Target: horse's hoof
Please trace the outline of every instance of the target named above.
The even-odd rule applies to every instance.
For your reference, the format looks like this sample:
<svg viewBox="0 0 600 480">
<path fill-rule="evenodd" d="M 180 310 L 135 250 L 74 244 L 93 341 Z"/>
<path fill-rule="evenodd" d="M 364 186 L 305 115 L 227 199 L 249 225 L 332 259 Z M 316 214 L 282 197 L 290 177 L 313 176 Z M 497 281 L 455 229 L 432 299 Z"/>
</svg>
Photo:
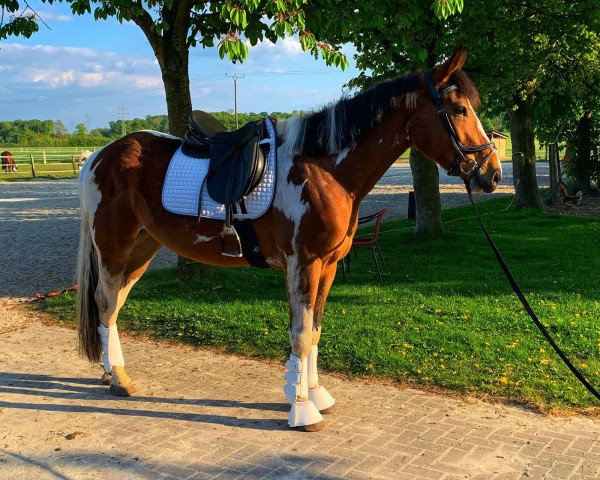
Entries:
<svg viewBox="0 0 600 480">
<path fill-rule="evenodd" d="M 110 393 L 115 396 L 124 397 L 129 397 L 133 395 L 137 391 L 134 385 L 132 384 L 126 386 L 120 385 L 114 385 L 110 384 Z"/>
<path fill-rule="evenodd" d="M 295 427 L 298 431 L 305 432 L 316 432 L 320 431 L 325 427 L 325 423 L 324 421 L 320 421 L 320 422 L 314 424 Z"/>
<path fill-rule="evenodd" d="M 101 381 L 103 385 L 110 385 L 112 381 L 112 376 L 110 372 L 104 372 L 101 378 Z"/>
<path fill-rule="evenodd" d="M 333 405 L 329 407 L 319 411 L 320 413 L 325 415 L 330 414 L 334 414 L 337 409 L 337 404 L 333 404 Z"/>
</svg>

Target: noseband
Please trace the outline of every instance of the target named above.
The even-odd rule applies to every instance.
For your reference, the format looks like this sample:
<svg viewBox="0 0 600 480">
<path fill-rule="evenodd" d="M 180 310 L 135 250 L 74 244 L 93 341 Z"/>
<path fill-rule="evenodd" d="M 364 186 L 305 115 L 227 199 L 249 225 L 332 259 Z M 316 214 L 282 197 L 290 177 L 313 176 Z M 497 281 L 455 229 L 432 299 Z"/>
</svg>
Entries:
<svg viewBox="0 0 600 480">
<path fill-rule="evenodd" d="M 474 146 L 466 146 L 461 143 L 456 133 L 448 116 L 442 97 L 446 93 L 457 88 L 452 86 L 440 91 L 437 90 L 432 78 L 432 71 L 430 70 L 425 73 L 425 81 L 431 93 L 433 102 L 436 107 L 438 115 L 452 143 L 456 152 L 454 161 L 446 173 L 451 176 L 458 176 L 462 173 L 469 180 L 476 175 L 496 150 L 495 143 L 490 142 Z M 463 164 L 468 165 L 470 161 L 465 157 L 464 153 L 474 153 L 483 151 L 492 148 L 492 151 L 485 156 L 479 165 L 476 161 L 468 171 L 463 168 Z"/>
</svg>

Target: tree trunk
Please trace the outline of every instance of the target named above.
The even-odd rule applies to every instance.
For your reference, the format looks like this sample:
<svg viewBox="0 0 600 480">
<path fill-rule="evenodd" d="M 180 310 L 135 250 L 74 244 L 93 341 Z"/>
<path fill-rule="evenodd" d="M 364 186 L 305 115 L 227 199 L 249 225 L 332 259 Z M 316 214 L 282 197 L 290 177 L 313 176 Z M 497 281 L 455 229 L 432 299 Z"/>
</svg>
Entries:
<svg viewBox="0 0 600 480">
<path fill-rule="evenodd" d="M 510 112 L 510 126 L 512 147 L 513 171 L 513 176 L 517 200 L 520 205 L 540 210 L 544 207 L 539 193 L 536 173 L 535 140 L 532 122 L 532 98 L 530 94 L 524 99 L 520 96 L 514 96 L 516 109 Z"/>
<path fill-rule="evenodd" d="M 441 202 L 439 188 L 439 174 L 437 164 L 423 155 L 418 149 L 412 148 L 410 152 L 410 165 L 413 177 L 413 181 L 415 194 L 416 212 L 416 219 L 415 234 L 433 237 L 444 233 L 441 212 Z"/>
<path fill-rule="evenodd" d="M 575 155 L 575 165 L 577 190 L 581 191 L 585 195 L 591 191 L 591 180 L 592 170 L 591 153 L 592 149 L 591 132 L 591 118 L 592 112 L 588 111 L 579 120 L 576 132 Z"/>
<path fill-rule="evenodd" d="M 555 206 L 560 204 L 559 181 L 560 183 L 559 168 L 559 157 L 557 145 L 558 144 L 552 143 L 547 146 L 549 167 L 550 181 L 550 203 Z"/>
<path fill-rule="evenodd" d="M 188 117 L 192 109 L 191 97 L 189 83 L 189 52 L 186 48 L 184 51 L 179 51 L 172 46 L 165 45 L 164 54 L 161 64 L 161 72 L 165 90 L 168 114 L 169 128 L 170 133 L 180 137 L 184 136 L 188 128 Z"/>
</svg>

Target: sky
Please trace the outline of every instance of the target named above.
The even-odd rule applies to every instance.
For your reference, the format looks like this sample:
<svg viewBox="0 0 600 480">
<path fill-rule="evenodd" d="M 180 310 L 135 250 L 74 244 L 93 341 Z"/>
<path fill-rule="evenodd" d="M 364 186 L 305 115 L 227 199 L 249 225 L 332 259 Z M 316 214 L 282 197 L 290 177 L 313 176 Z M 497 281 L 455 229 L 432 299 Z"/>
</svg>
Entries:
<svg viewBox="0 0 600 480">
<path fill-rule="evenodd" d="M 0 43 L 0 121 L 23 119 L 44 119 L 61 120 L 71 132 L 76 124 L 84 123 L 90 129 L 107 126 L 109 121 L 120 118 L 120 110 L 123 105 L 128 119 L 166 113 L 166 103 L 158 64 L 142 31 L 133 23 L 120 24 L 114 19 L 95 21 L 92 15 L 73 16 L 68 5 L 57 3 L 49 5 L 37 0 L 30 0 L 29 4 L 50 28 L 40 22 L 40 30 L 29 39 L 14 36 Z M 233 80 L 225 75 L 245 75 L 238 82 L 238 111 L 243 112 L 310 110 L 340 98 L 345 84 L 359 73 L 352 60 L 353 47 L 343 47 L 352 66 L 344 71 L 331 67 L 302 51 L 296 38 L 288 38 L 275 44 L 266 41 L 250 48 L 249 57 L 242 65 L 219 59 L 216 47 L 205 49 L 197 47 L 190 50 L 190 84 L 193 108 L 209 111 L 232 110 L 234 102 Z"/>
</svg>

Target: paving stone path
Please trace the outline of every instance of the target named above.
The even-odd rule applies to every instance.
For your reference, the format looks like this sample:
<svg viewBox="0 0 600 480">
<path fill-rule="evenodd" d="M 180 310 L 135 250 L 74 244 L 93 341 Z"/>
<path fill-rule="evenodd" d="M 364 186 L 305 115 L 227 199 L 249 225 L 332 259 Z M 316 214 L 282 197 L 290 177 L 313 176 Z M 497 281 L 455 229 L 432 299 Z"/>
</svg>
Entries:
<svg viewBox="0 0 600 480">
<path fill-rule="evenodd" d="M 122 339 L 129 372 L 138 386 L 138 396 L 127 399 L 111 397 L 98 380 L 101 368 L 77 357 L 74 330 L 48 323 L 43 314 L 26 309 L 21 302 L 36 289 L 55 289 L 69 286 L 73 252 L 77 242 L 77 213 L 73 182 L 40 182 L 19 184 L 0 184 L 0 242 L 13 246 L 5 255 L 0 272 L 0 479 L 188 479 L 400 479 L 600 479 L 600 421 L 588 418 L 544 416 L 511 406 L 497 405 L 467 398 L 458 399 L 401 386 L 323 375 L 321 380 L 338 399 L 338 412 L 326 417 L 327 427 L 319 433 L 304 434 L 287 429 L 287 405 L 282 401 L 283 365 L 247 359 L 123 334 Z M 162 253 L 157 265 L 170 264 L 174 257 Z"/>
</svg>

